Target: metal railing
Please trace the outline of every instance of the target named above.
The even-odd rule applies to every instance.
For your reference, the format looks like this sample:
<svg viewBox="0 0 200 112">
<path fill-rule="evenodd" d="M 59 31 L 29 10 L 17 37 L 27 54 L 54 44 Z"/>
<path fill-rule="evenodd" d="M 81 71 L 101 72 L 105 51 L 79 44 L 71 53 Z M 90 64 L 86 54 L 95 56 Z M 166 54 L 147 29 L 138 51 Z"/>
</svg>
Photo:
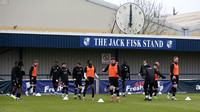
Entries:
<svg viewBox="0 0 200 112">
<path fill-rule="evenodd" d="M 180 79 L 200 79 L 200 73 L 181 73 L 180 75 Z M 11 75 L 9 74 L 0 74 L 0 80 L 9 80 L 11 79 Z M 132 80 L 142 79 L 141 76 L 137 75 L 139 74 L 133 73 L 135 74 L 130 74 L 131 81 Z M 37 79 L 49 79 L 49 74 L 38 74 L 37 77 Z M 108 74 L 98 74 L 98 75 L 100 78 L 101 79 L 108 79 Z M 169 73 L 166 73 L 162 75 L 165 75 L 167 79 L 170 79 L 170 77 Z M 25 79 L 29 79 L 29 75 L 27 74 L 22 78 Z M 71 75 L 70 77 L 69 75 L 69 79 L 72 79 Z"/>
</svg>

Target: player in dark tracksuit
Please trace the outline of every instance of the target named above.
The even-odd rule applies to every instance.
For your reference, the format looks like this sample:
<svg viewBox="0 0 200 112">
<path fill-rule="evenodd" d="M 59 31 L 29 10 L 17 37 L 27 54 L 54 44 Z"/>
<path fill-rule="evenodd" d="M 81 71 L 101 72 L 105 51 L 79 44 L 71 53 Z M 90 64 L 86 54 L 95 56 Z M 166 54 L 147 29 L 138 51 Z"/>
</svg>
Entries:
<svg viewBox="0 0 200 112">
<path fill-rule="evenodd" d="M 78 62 L 76 67 L 73 68 L 73 72 L 72 77 L 74 81 L 75 90 L 74 93 L 74 97 L 76 100 L 76 96 L 78 87 L 79 85 L 79 93 L 78 96 L 80 100 L 81 98 L 81 96 L 80 96 L 82 89 L 82 78 L 84 78 L 84 74 L 83 69 L 81 66 L 81 64 L 82 63 Z"/>
<path fill-rule="evenodd" d="M 124 62 L 121 66 L 120 68 L 121 74 L 122 85 L 123 93 L 123 97 L 125 97 L 125 83 L 126 79 L 129 79 L 130 81 L 130 69 L 128 64 L 127 66 L 127 61 L 124 60 Z"/>
<path fill-rule="evenodd" d="M 51 78 L 52 78 L 52 82 L 54 89 L 55 93 L 54 91 L 54 95 L 57 95 L 58 81 L 59 79 L 58 72 L 60 69 L 59 65 L 58 67 L 58 63 L 56 60 L 54 63 L 54 66 L 51 67 L 50 75 L 49 79 L 51 80 Z M 52 77 L 53 76 L 53 79 Z"/>
<path fill-rule="evenodd" d="M 23 68 L 23 61 L 19 61 L 18 66 L 15 67 L 13 71 L 13 80 L 17 81 L 15 82 L 18 89 L 16 97 L 13 96 L 13 99 L 14 97 L 16 101 L 22 101 L 20 97 L 21 96 L 22 88 L 22 81 L 23 77 L 25 74 L 25 72 Z"/>
<path fill-rule="evenodd" d="M 59 70 L 58 75 L 61 79 L 63 85 L 62 94 L 62 98 L 64 98 L 64 92 L 66 89 L 66 97 L 65 97 L 67 101 L 68 99 L 68 76 L 72 74 L 71 73 L 67 67 L 66 68 L 66 63 L 62 63 L 62 68 Z"/>
<path fill-rule="evenodd" d="M 164 79 L 165 78 L 167 78 L 160 73 L 160 72 L 155 69 L 151 68 L 150 66 L 146 66 L 146 69 L 145 67 L 143 71 L 142 69 L 143 73 L 142 73 L 145 77 L 144 87 L 145 97 L 145 101 L 148 101 L 146 100 L 151 101 L 152 101 L 152 95 L 153 91 L 152 91 L 155 80 L 155 74 L 157 74 Z"/>
<path fill-rule="evenodd" d="M 14 97 L 17 89 L 16 78 L 15 74 L 14 73 L 14 72 L 16 68 L 17 65 L 18 67 L 18 60 L 17 62 L 16 60 L 15 65 L 12 69 L 11 74 L 11 80 L 13 88 L 12 90 L 11 97 Z"/>
<path fill-rule="evenodd" d="M 148 67 L 147 68 L 151 65 L 148 65 L 147 60 L 145 60 L 144 59 L 143 64 L 140 69 L 139 75 L 141 75 L 141 77 L 144 69 L 144 68 Z"/>
</svg>

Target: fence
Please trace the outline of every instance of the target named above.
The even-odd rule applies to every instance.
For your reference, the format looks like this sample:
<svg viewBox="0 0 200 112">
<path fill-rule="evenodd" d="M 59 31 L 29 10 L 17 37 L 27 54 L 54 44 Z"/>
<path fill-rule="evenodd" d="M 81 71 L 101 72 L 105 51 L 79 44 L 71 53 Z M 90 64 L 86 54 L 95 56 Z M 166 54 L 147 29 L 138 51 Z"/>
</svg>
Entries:
<svg viewBox="0 0 200 112">
<path fill-rule="evenodd" d="M 185 74 L 180 74 L 180 79 L 200 79 L 200 73 L 194 73 L 196 74 L 192 73 L 189 73 Z M 0 74 L 0 80 L 9 80 L 11 79 L 11 75 L 9 74 L 4 74 L 6 75 Z M 137 74 L 131 74 L 130 76 L 132 81 L 133 80 L 140 80 L 142 79 L 141 76 L 140 76 Z M 37 79 L 49 79 L 49 74 L 38 74 Z M 106 79 L 104 80 L 108 79 L 108 74 L 98 74 L 101 80 L 102 79 Z M 22 78 L 27 79 L 29 79 L 29 75 L 27 74 Z M 170 79 L 170 78 L 169 74 L 165 74 L 167 73 L 163 74 L 164 75 L 168 78 L 166 79 Z M 70 77 L 69 75 L 69 79 L 72 79 L 71 75 Z"/>
</svg>

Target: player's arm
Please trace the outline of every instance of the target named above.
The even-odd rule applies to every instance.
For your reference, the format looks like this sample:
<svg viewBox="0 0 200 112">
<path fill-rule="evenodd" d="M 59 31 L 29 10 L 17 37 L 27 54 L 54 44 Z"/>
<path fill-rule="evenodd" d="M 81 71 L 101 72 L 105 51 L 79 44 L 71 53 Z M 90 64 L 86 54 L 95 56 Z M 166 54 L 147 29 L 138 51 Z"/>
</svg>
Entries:
<svg viewBox="0 0 200 112">
<path fill-rule="evenodd" d="M 84 72 L 84 79 L 87 79 L 86 73 L 87 71 L 87 67 L 85 67 Z"/>
<path fill-rule="evenodd" d="M 76 68 L 73 68 L 72 79 L 76 78 L 75 77 L 76 72 Z"/>
<path fill-rule="evenodd" d="M 130 81 L 130 67 L 128 65 L 128 67 L 129 79 Z"/>
<path fill-rule="evenodd" d="M 121 77 L 121 72 L 120 74 L 121 71 L 119 65 L 117 65 L 117 71 L 116 69 L 117 74 Z"/>
<path fill-rule="evenodd" d="M 85 79 L 84 74 L 83 67 L 81 73 L 82 74 L 82 78 Z"/>
<path fill-rule="evenodd" d="M 15 68 L 17 67 L 13 68 L 13 79 L 16 80 L 17 78 L 17 68 Z"/>
<path fill-rule="evenodd" d="M 51 68 L 49 77 L 50 81 L 53 74 L 53 67 L 51 67 Z"/>
<path fill-rule="evenodd" d="M 21 70 L 23 77 L 25 74 L 25 73 L 24 69 Z"/>
<path fill-rule="evenodd" d="M 58 74 L 56 74 L 56 79 L 57 83 L 59 81 L 59 77 Z M 58 73 L 61 68 L 59 67 L 57 72 Z"/>
<path fill-rule="evenodd" d="M 130 75 L 130 67 L 128 65 L 128 72 Z"/>
<path fill-rule="evenodd" d="M 166 79 L 166 77 L 160 73 L 160 72 L 155 69 L 154 68 L 155 73 L 159 75 L 161 77 L 163 78 L 161 79 Z"/>
<path fill-rule="evenodd" d="M 30 78 L 32 78 L 32 72 L 34 68 L 35 67 L 31 66 L 29 73 Z"/>
<path fill-rule="evenodd" d="M 95 77 L 100 80 L 100 79 L 96 72 L 96 68 L 94 66 L 94 69 Z"/>
<path fill-rule="evenodd" d="M 109 65 L 104 69 L 102 69 L 102 72 L 104 72 L 108 71 L 109 67 Z"/>
<path fill-rule="evenodd" d="M 57 71 L 57 76 L 60 81 L 61 77 L 61 69 L 59 69 L 58 73 Z"/>
<path fill-rule="evenodd" d="M 72 75 L 69 69 L 67 70 L 69 71 L 67 71 L 69 75 L 71 75 L 72 77 Z"/>
<path fill-rule="evenodd" d="M 174 68 L 174 64 L 171 64 L 170 67 L 170 71 L 172 78 L 174 76 L 173 72 Z"/>
</svg>

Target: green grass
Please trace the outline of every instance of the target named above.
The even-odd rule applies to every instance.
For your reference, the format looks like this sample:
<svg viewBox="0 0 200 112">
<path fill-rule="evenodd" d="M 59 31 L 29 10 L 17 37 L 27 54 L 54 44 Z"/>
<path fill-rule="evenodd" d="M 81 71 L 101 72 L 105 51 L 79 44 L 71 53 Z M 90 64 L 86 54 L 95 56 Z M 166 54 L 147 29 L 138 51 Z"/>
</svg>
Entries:
<svg viewBox="0 0 200 112">
<path fill-rule="evenodd" d="M 114 102 L 110 102 L 110 95 L 95 95 L 95 101 L 91 101 L 91 95 L 87 95 L 86 97 L 86 101 L 78 100 L 80 99 L 75 100 L 73 99 L 73 95 L 69 95 L 70 100 L 68 101 L 63 101 L 60 94 L 56 96 L 50 95 L 44 95 L 40 97 L 30 96 L 22 96 L 23 101 L 19 102 L 15 101 L 11 98 L 8 96 L 0 96 L 0 112 L 77 112 L 130 112 L 161 112 L 159 111 L 166 112 L 200 112 L 200 94 L 177 94 L 177 99 L 179 99 L 179 101 L 175 101 L 167 100 L 166 98 L 166 94 L 160 95 L 158 95 L 158 100 L 154 100 L 151 102 L 147 101 L 143 101 L 144 97 L 145 96 L 140 94 L 138 95 L 128 95 L 125 97 L 120 97 L 121 101 L 122 102 L 116 102 L 116 98 L 115 96 Z M 99 98 L 104 98 L 102 99 L 106 102 L 102 103 L 97 102 Z M 185 99 L 188 96 L 193 100 L 189 101 L 185 101 Z"/>
</svg>

